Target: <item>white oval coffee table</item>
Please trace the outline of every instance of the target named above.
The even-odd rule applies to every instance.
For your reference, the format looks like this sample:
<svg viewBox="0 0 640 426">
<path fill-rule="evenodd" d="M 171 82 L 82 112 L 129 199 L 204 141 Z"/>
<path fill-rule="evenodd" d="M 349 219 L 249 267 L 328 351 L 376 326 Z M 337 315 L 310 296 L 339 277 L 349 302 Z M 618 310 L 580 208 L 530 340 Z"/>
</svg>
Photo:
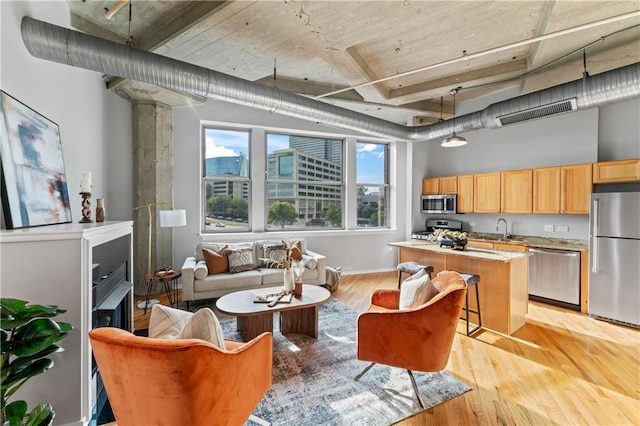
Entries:
<svg viewBox="0 0 640 426">
<path fill-rule="evenodd" d="M 282 290 L 282 286 L 246 290 L 230 293 L 219 298 L 216 303 L 217 309 L 222 313 L 237 317 L 237 329 L 241 332 L 244 341 L 248 341 L 267 331 L 273 332 L 273 314 L 278 311 L 280 315 L 279 327 L 282 334 L 302 334 L 317 338 L 318 334 L 318 307 L 326 302 L 330 297 L 330 292 L 322 286 L 304 284 L 302 295 L 293 297 L 290 303 L 279 303 L 270 308 L 267 303 L 257 303 L 253 302 L 260 296 L 264 296 L 268 294 L 277 293 Z"/>
</svg>

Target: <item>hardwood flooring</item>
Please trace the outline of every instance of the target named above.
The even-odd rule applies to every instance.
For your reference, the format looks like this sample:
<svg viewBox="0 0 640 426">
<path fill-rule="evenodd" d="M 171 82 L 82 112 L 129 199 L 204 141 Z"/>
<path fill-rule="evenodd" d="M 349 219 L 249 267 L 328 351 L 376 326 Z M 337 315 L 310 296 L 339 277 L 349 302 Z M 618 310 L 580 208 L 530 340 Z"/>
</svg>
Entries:
<svg viewBox="0 0 640 426">
<path fill-rule="evenodd" d="M 464 322 L 460 321 L 448 365 L 446 370 L 471 387 L 472 391 L 397 423 L 403 426 L 432 425 L 640 425 L 640 331 L 596 320 L 580 313 L 535 302 L 530 302 L 526 325 L 510 336 L 483 330 L 470 337 L 465 336 Z M 343 275 L 338 290 L 332 295 L 360 313 L 368 308 L 370 292 L 377 288 L 397 288 L 396 272 L 355 275 Z M 149 311 L 145 317 L 140 309 L 135 309 L 135 328 L 147 328 Z M 154 295 L 166 304 L 166 298 Z"/>
</svg>

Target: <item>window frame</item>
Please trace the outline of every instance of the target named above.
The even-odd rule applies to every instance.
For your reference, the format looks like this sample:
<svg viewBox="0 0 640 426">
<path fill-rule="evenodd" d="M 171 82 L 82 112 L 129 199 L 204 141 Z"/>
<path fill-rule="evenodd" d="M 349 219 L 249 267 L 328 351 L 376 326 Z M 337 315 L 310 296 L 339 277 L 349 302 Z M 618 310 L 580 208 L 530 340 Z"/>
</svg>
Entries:
<svg viewBox="0 0 640 426">
<path fill-rule="evenodd" d="M 220 234 L 234 234 L 252 232 L 252 204 L 253 192 L 252 167 L 252 145 L 253 129 L 250 127 L 236 127 L 221 125 L 201 123 L 201 147 L 200 151 L 201 159 L 200 188 L 201 199 L 200 208 L 200 232 L 207 235 Z M 219 231 L 221 230 L 209 230 L 206 228 L 207 214 L 207 184 L 216 182 L 237 182 L 241 184 L 247 184 L 247 229 Z M 218 131 L 227 131 L 247 134 L 247 177 L 231 175 L 211 176 L 206 176 L 206 139 L 207 130 Z"/>
<path fill-rule="evenodd" d="M 347 141 L 345 137 L 328 134 L 315 134 L 296 131 L 274 130 L 265 130 L 264 134 L 265 152 L 265 180 L 264 227 L 267 232 L 294 232 L 307 231 L 311 232 L 328 231 L 345 231 L 346 189 L 346 149 Z M 320 191 L 323 196 L 321 202 L 326 198 L 331 198 L 329 194 L 339 189 L 341 195 L 339 200 L 341 215 L 341 222 L 339 226 L 334 226 L 324 229 L 313 226 L 308 228 L 276 229 L 271 229 L 268 223 L 268 214 L 270 185 L 293 185 L 294 193 L 292 200 L 299 200 L 301 185 L 305 185 L 305 197 L 309 197 L 308 190 L 317 191 L 316 186 L 327 188 L 326 194 L 324 190 Z M 325 160 L 328 164 L 324 167 L 322 161 L 311 154 L 291 148 L 279 149 L 269 154 L 269 135 L 278 135 L 288 137 L 299 137 L 331 140 L 340 143 L 340 151 L 341 163 L 339 166 Z M 279 151 L 293 150 L 293 171 L 292 176 L 296 175 L 295 171 L 300 160 L 300 152 L 305 158 L 301 161 L 306 161 L 305 170 L 299 169 L 297 174 L 298 179 L 278 179 L 269 176 L 269 157 Z M 336 174 L 337 166 L 341 169 L 340 180 L 310 180 L 300 179 L 300 172 L 303 171 L 305 176 L 311 176 L 315 177 L 318 171 L 326 175 Z M 276 158 L 275 165 L 279 167 L 279 158 Z M 315 218 L 309 218 L 307 211 L 305 219 L 319 219 Z M 326 168 L 326 172 L 321 171 Z M 303 198 L 308 200 L 313 198 Z M 300 215 L 300 209 L 297 214 Z"/>
<path fill-rule="evenodd" d="M 374 141 L 363 139 L 358 139 L 355 141 L 356 147 L 356 153 L 359 144 L 365 144 L 384 145 L 384 172 L 383 177 L 384 183 L 375 183 L 359 182 L 357 177 L 358 175 L 358 163 L 357 158 L 355 164 L 356 180 L 355 185 L 356 197 L 358 197 L 358 186 L 368 187 L 383 188 L 385 195 L 385 203 L 382 210 L 385 212 L 385 226 L 368 227 L 360 226 L 358 224 L 357 209 L 358 203 L 356 199 L 356 221 L 355 228 L 359 230 L 366 229 L 372 230 L 375 229 L 390 229 L 391 216 L 390 205 L 391 194 L 390 175 L 390 142 Z"/>
</svg>

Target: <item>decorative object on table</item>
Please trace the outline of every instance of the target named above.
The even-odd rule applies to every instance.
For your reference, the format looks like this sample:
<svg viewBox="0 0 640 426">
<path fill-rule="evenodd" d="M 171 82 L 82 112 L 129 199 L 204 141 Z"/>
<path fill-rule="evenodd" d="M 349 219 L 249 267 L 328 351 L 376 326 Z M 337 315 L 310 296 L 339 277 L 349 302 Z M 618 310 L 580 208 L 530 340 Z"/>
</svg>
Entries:
<svg viewBox="0 0 640 426">
<path fill-rule="evenodd" d="M 431 241 L 436 241 L 441 247 L 445 246 L 451 248 L 455 250 L 464 250 L 468 242 L 468 235 L 466 232 L 446 230 L 442 229 L 435 229 L 428 239 Z"/>
<path fill-rule="evenodd" d="M 284 269 L 283 280 L 284 291 L 288 293 L 294 291 L 295 283 L 295 274 L 292 268 L 295 261 L 301 261 L 301 251 L 299 241 L 293 242 L 294 243 L 282 240 L 281 245 L 270 247 L 270 258 L 260 258 L 268 267 L 275 268 L 280 268 Z"/>
<path fill-rule="evenodd" d="M 100 198 L 99 197 L 96 201 L 97 206 L 96 207 L 96 222 L 104 222 L 105 218 L 105 216 L 104 199 Z"/>
<path fill-rule="evenodd" d="M 318 326 L 322 331 L 315 339 L 302 334 L 289 334 L 273 333 L 273 365 L 278 367 L 273 369 L 273 384 L 253 414 L 276 425 L 328 424 L 335 425 L 390 425 L 421 411 L 413 394 L 412 386 L 405 369 L 374 368 L 359 381 L 354 381 L 353 376 L 344 372 L 359 372 L 367 364 L 355 358 L 357 313 L 332 296 L 326 303 L 318 307 Z M 461 395 L 471 388 L 447 372 L 437 373 L 415 372 L 415 378 L 425 405 L 431 407 Z M 242 338 L 234 318 L 216 312 L 225 338 L 238 340 Z"/>
<path fill-rule="evenodd" d="M 78 222 L 83 223 L 92 223 L 91 214 L 91 192 L 81 192 L 80 194 L 82 198 L 82 219 Z"/>
<path fill-rule="evenodd" d="M 305 269 L 305 262 L 302 260 L 294 260 L 292 263 L 292 269 L 295 275 L 294 288 L 294 296 L 301 296 L 303 287 L 302 275 Z"/>
<path fill-rule="evenodd" d="M 266 303 L 271 307 L 278 303 L 290 303 L 293 297 L 293 293 L 283 290 L 277 293 L 271 293 L 263 295 L 257 296 L 253 303 Z"/>
<path fill-rule="evenodd" d="M 22 400 L 8 402 L 9 398 L 30 379 L 45 372 L 55 364 L 52 359 L 46 357 L 51 354 L 65 350 L 54 344 L 65 338 L 72 327 L 69 323 L 57 322 L 51 318 L 66 312 L 54 305 L 29 305 L 27 301 L 8 298 L 0 298 L 0 313 L 2 332 L 2 383 L 0 420 L 1 424 L 42 426 L 51 424 L 55 416 L 52 405 L 48 403 L 39 404 L 27 414 L 28 407 L 26 402 Z"/>
<path fill-rule="evenodd" d="M 0 126 L 1 194 L 2 206 L 7 230 L 55 224 L 72 222 L 66 175 L 64 165 L 61 140 L 58 125 L 4 92 L 0 90 L 0 110 L 3 121 Z"/>
</svg>

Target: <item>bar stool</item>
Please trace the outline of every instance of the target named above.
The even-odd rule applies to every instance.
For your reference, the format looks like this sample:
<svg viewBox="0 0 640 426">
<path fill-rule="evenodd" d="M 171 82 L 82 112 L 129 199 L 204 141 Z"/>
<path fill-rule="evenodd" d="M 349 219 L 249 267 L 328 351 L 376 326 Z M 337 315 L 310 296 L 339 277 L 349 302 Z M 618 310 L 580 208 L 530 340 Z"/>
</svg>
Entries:
<svg viewBox="0 0 640 426">
<path fill-rule="evenodd" d="M 479 292 L 479 288 L 480 276 L 476 274 L 472 274 L 460 272 L 460 274 L 464 279 L 467 285 L 467 293 L 465 299 L 465 305 L 462 310 L 465 312 L 465 316 L 460 318 L 466 321 L 466 335 L 468 336 L 474 333 L 479 330 L 482 326 L 480 309 Z M 477 310 L 473 310 L 469 308 L 469 287 L 475 286 L 476 300 L 477 306 Z M 469 326 L 469 313 L 473 313 L 477 315 L 478 321 L 477 326 L 471 330 Z"/>
<path fill-rule="evenodd" d="M 398 289 L 400 289 L 402 278 L 402 272 L 412 275 L 418 272 L 422 269 L 425 269 L 426 273 L 431 277 L 431 273 L 435 270 L 432 266 L 419 264 L 416 262 L 404 262 L 397 265 L 398 275 Z"/>
</svg>

